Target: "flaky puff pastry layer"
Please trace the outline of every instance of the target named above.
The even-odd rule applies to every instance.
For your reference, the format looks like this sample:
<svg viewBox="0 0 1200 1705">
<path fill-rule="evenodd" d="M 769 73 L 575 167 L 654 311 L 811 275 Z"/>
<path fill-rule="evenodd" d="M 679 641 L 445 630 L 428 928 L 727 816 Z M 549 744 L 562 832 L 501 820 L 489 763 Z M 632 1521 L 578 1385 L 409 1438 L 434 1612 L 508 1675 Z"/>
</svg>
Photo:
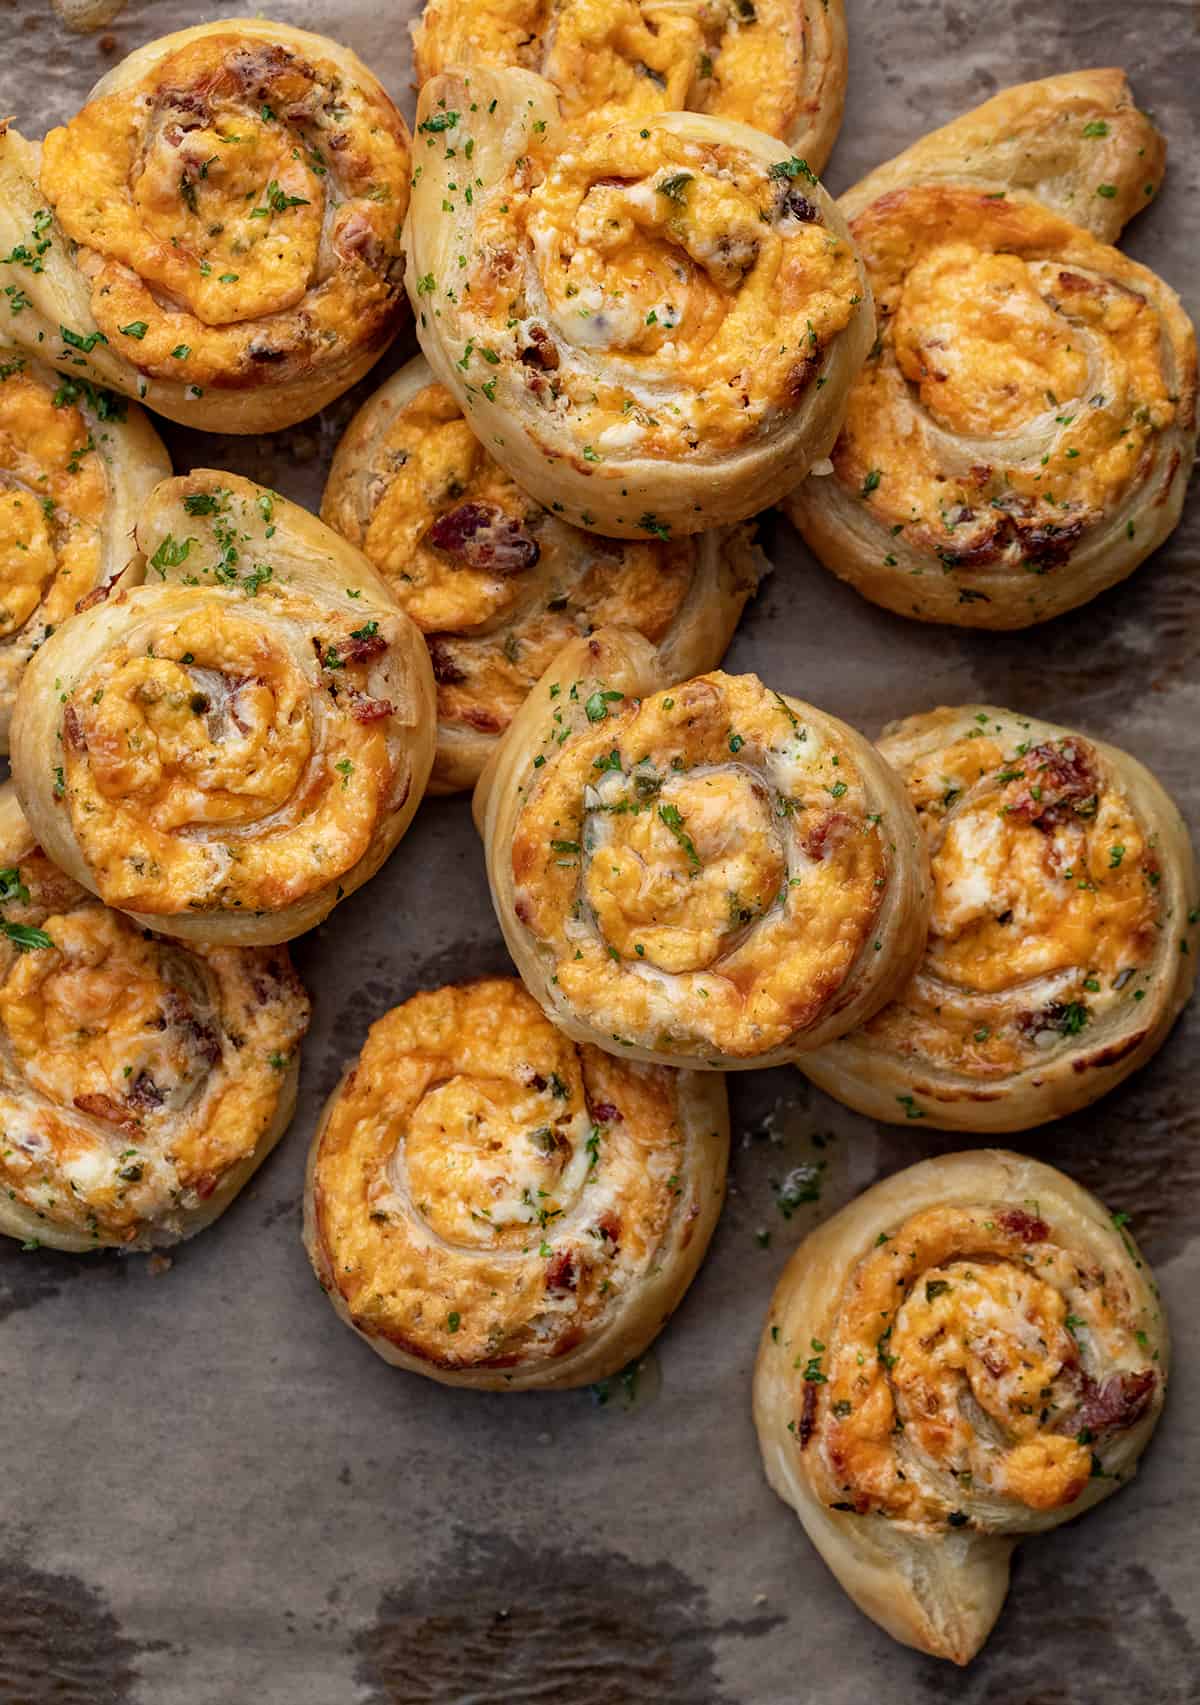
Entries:
<svg viewBox="0 0 1200 1705">
<path fill-rule="evenodd" d="M 419 356 L 390 378 L 356 415 L 337 449 L 322 503 L 322 520 L 364 551 L 426 637 L 438 686 L 438 745 L 430 791 L 444 793 L 474 786 L 495 745 L 533 685 L 568 639 L 601 625 L 628 624 L 657 646 L 667 676 L 681 678 L 718 665 L 762 567 L 747 526 L 673 540 L 616 541 L 577 529 L 529 499 L 478 441 L 455 400 Z"/>
<path fill-rule="evenodd" d="M 316 1273 L 339 1315 L 389 1362 L 448 1384 L 489 1389 L 569 1388 L 609 1376 L 644 1351 L 679 1302 L 703 1259 L 723 1198 L 729 1139 L 726 1097 L 722 1079 L 620 1061 L 570 1040 L 549 1023 L 519 981 L 502 977 L 418 994 L 376 1022 L 360 1055 L 328 1102 L 310 1152 L 305 1200 L 305 1239 Z"/>
<path fill-rule="evenodd" d="M 425 643 L 362 555 L 302 509 L 234 474 L 197 470 L 159 485 L 142 509 L 135 536 L 147 584 L 117 591 L 59 628 L 27 668 L 13 722 L 13 771 L 22 802 L 41 844 L 73 878 L 148 927 L 211 945 L 285 941 L 320 922 L 340 899 L 371 877 L 408 828 L 432 765 L 436 717 L 434 684 Z"/>
<path fill-rule="evenodd" d="M 1117 70 L 1069 73 L 1005 91 L 881 167 L 840 199 L 877 296 L 881 335 L 853 389 L 829 476 L 809 478 L 783 505 L 821 561 L 872 600 L 905 615 L 963 626 L 1016 629 L 1076 607 L 1126 576 L 1167 537 L 1178 521 L 1196 444 L 1196 347 L 1194 330 L 1172 289 L 1109 245 L 1161 183 L 1166 148 Z"/>
<path fill-rule="evenodd" d="M 764 687 L 756 677 L 715 672 L 678 684 L 665 683 L 652 647 L 630 630 L 606 629 L 568 645 L 527 699 L 480 781 L 474 800 L 494 901 L 510 952 L 528 988 L 566 1034 L 629 1058 L 725 1070 L 779 1064 L 852 1028 L 903 988 L 919 958 L 928 916 L 929 874 L 923 842 L 900 780 L 861 736 L 831 715 Z"/>
<path fill-rule="evenodd" d="M 927 1160 L 876 1185 L 811 1234 L 791 1258 L 771 1300 L 754 1378 L 754 1413 L 768 1481 L 799 1516 L 810 1538 L 854 1603 L 897 1640 L 963 1665 L 985 1642 L 1006 1596 L 1011 1552 L 1018 1538 L 1053 1528 L 1095 1506 L 1131 1477 L 1162 1410 L 1168 1375 L 1168 1330 L 1155 1284 L 1119 1215 L 1050 1166 L 1004 1151 L 981 1150 Z"/>
<path fill-rule="evenodd" d="M 77 1253 L 105 1246 L 144 1250 L 193 1235 L 222 1213 L 287 1128 L 295 1106 L 301 1041 L 309 1021 L 309 1003 L 284 949 L 185 947 L 145 931 L 95 898 L 56 867 L 36 843 L 10 783 L 0 790 L 0 1234 Z"/>
<path fill-rule="evenodd" d="M 540 73 L 557 88 L 565 119 L 605 122 L 618 114 L 639 117 L 673 111 L 695 111 L 751 125 L 783 141 L 817 173 L 826 163 L 841 124 L 847 71 L 846 23 L 840 0 L 653 0 L 499 0 L 484 8 L 470 0 L 429 0 L 413 30 L 416 75 L 420 83 L 452 67 L 522 68 Z"/>
<path fill-rule="evenodd" d="M 132 531 L 142 502 L 171 469 L 166 452 L 142 411 L 123 398 L 78 379 L 68 379 L 11 346 L 0 344 L 0 751 L 6 751 L 17 688 L 30 657 L 74 610 L 118 574 L 131 580 Z"/>
<path fill-rule="evenodd" d="M 598 127 L 564 125 L 551 84 L 529 71 L 449 71 L 425 84 L 419 99 L 413 198 L 405 230 L 406 278 L 424 354 L 493 456 L 528 493 L 575 525 L 620 537 L 667 537 L 739 522 L 783 494 L 833 443 L 853 380 L 874 336 L 870 290 L 841 216 L 805 164 L 763 133 L 703 114 L 678 113 L 623 119 Z"/>
<path fill-rule="evenodd" d="M 1085 1107 L 1154 1056 L 1193 989 L 1200 942 L 1197 871 L 1187 829 L 1174 803 L 1146 768 L 1127 753 L 1051 723 L 988 706 L 972 705 L 915 715 L 886 729 L 878 748 L 907 786 L 929 845 L 933 882 L 932 922 L 924 957 L 908 987 L 864 1025 L 798 1063 L 819 1087 L 871 1117 L 896 1122 L 919 1119 L 945 1129 L 994 1133 L 1025 1129 Z"/>
<path fill-rule="evenodd" d="M 143 400 L 156 411 L 192 427 L 251 434 L 284 427 L 317 411 L 363 376 L 406 318 L 399 236 L 408 201 L 411 159 L 408 127 L 379 83 L 351 50 L 318 35 L 258 19 L 230 19 L 177 32 L 139 48 L 99 81 L 84 109 L 37 147 L 10 130 L 0 143 L 0 272 L 29 304 L 18 314 L 10 294 L 7 335 L 54 365 Z"/>
</svg>

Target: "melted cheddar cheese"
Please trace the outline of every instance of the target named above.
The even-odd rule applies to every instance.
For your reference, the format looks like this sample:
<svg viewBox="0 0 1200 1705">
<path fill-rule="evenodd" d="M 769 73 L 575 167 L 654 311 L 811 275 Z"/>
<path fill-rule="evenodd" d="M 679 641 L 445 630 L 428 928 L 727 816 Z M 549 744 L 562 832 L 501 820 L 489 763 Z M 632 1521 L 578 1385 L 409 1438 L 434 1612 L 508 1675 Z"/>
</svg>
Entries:
<svg viewBox="0 0 1200 1705">
<path fill-rule="evenodd" d="M 1103 525 L 1154 470 L 1154 442 L 1175 422 L 1178 405 L 1168 367 L 1162 315 L 1144 292 L 1140 271 L 1116 251 L 1039 205 L 952 187 L 928 186 L 885 194 L 852 223 L 876 298 L 882 328 L 874 351 L 853 387 L 845 424 L 832 457 L 843 490 L 869 504 L 872 519 L 930 560 L 910 573 L 970 573 L 995 564 L 1042 574 L 1062 567 L 1090 530 Z"/>
<path fill-rule="evenodd" d="M 1042 1062 L 1071 1047 L 1088 1046 L 1088 1028 L 1142 997 L 1161 929 L 1156 855 L 1115 776 L 1083 738 L 1019 739 L 1020 719 L 1007 726 L 981 719 L 972 732 L 910 765 L 906 780 L 929 843 L 934 887 L 931 929 L 923 965 L 903 996 L 868 1022 L 864 1035 L 918 1065 L 923 1061 L 987 1080 Z"/>
<path fill-rule="evenodd" d="M 421 82 L 451 66 L 519 67 L 539 72 L 556 85 L 567 120 L 605 123 L 620 115 L 639 117 L 688 109 L 742 122 L 786 140 L 802 114 L 806 57 L 814 51 L 804 10 L 791 0 L 677 0 L 667 4 L 648 0 L 516 0 L 429 0 L 415 33 L 418 77 Z"/>
<path fill-rule="evenodd" d="M 443 1370 L 516 1369 L 554 1361 L 605 1330 L 698 1211 L 699 1193 L 714 1182 L 700 1175 L 678 1118 L 674 1072 L 663 1068 L 633 1066 L 571 1043 L 551 1025 L 518 980 L 494 979 L 417 995 L 378 1021 L 331 1106 L 313 1167 L 314 1255 L 324 1284 L 339 1294 L 356 1328 Z"/>
<path fill-rule="evenodd" d="M 361 548 L 385 577 L 395 597 L 428 638 L 438 689 L 441 725 L 498 737 L 566 641 L 606 624 L 630 625 L 657 645 L 671 632 L 696 584 L 697 548 L 693 541 L 614 541 L 576 529 L 529 500 L 476 439 L 447 389 L 431 383 L 398 410 L 372 452 L 369 468 L 343 480 L 335 472 L 322 504 L 322 518 Z M 741 597 L 752 589 L 752 571 L 747 561 Z"/>
<path fill-rule="evenodd" d="M 1082 1263 L 1060 1243 L 1033 1203 L 1023 1207 L 997 1205 L 928 1207 L 880 1237 L 854 1268 L 829 1342 L 796 1357 L 805 1374 L 798 1439 L 802 1449 L 817 1449 L 828 1481 L 828 1502 L 861 1515 L 875 1511 L 916 1530 L 977 1524 L 1002 1530 L 1004 1504 L 1039 1513 L 1062 1509 L 1080 1497 L 1093 1471 L 1093 1454 L 1145 1413 L 1159 1382 L 1117 1262 L 1109 1270 Z"/>
<path fill-rule="evenodd" d="M 517 916 L 532 936 L 555 956 L 554 980 L 573 1010 L 620 1042 L 662 1051 L 724 1054 L 748 1059 L 769 1052 L 818 1022 L 842 993 L 859 956 L 869 950 L 888 878 L 886 843 L 849 744 L 804 721 L 804 709 L 763 688 L 756 678 L 712 673 L 638 702 L 593 685 L 564 681 L 537 752 L 526 799 L 516 824 L 511 854 Z"/>
<path fill-rule="evenodd" d="M 624 123 L 593 132 L 576 130 L 557 153 L 532 145 L 495 187 L 476 193 L 475 247 L 459 277 L 420 281 L 436 309 L 439 292 L 463 293 L 462 315 L 472 334 L 460 364 L 470 385 L 491 396 L 496 384 L 520 388 L 541 408 L 579 470 L 603 477 L 606 457 L 682 458 L 720 455 L 751 443 L 794 410 L 816 382 L 831 345 L 850 323 L 862 293 L 852 247 L 822 226 L 819 207 L 802 192 L 812 176 L 798 159 L 769 166 L 732 143 L 687 139 L 660 127 Z"/>
<path fill-rule="evenodd" d="M 79 265 L 90 284 L 92 313 L 110 347 L 145 375 L 193 386 L 246 387 L 295 379 L 385 335 L 400 299 L 399 229 L 408 201 L 409 147 L 403 120 L 374 80 L 360 82 L 331 60 L 306 61 L 293 48 L 232 28 L 182 44 L 152 64 L 138 82 L 92 100 L 68 125 L 49 132 L 43 147 L 42 188 L 66 233 L 80 248 Z"/>
<path fill-rule="evenodd" d="M 36 848 L 4 872 L 4 921 L 21 932 L 0 941 L 0 1109 L 6 1138 L 0 1151 L 0 1186 L 41 1221 L 91 1237 L 99 1245 L 168 1241 L 179 1234 L 178 1214 L 195 1209 L 219 1189 L 230 1170 L 246 1165 L 277 1120 L 290 1060 L 308 1024 L 308 1003 L 283 950 L 182 948 L 143 932 L 70 882 Z"/>
</svg>

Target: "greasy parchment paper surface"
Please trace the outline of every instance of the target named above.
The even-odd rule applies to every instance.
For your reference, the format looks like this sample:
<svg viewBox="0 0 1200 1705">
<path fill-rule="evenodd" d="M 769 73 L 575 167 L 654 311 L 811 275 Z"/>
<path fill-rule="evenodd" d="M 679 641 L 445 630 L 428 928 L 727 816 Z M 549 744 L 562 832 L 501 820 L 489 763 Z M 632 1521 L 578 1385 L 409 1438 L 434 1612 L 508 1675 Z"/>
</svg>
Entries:
<svg viewBox="0 0 1200 1705">
<path fill-rule="evenodd" d="M 299 1236 L 303 1159 L 318 1107 L 375 1017 L 421 986 L 507 967 L 465 801 L 429 801 L 386 869 L 294 950 L 316 1004 L 293 1131 L 227 1215 L 158 1273 L 147 1259 L 0 1250 L 0 1705 L 383 1705 L 461 1701 L 596 1705 L 636 1699 L 695 1705 L 959 1701 L 963 1705 L 1180 1705 L 1200 1699 L 1200 1307 L 1200 1119 L 1195 1068 L 1200 1010 L 1193 1007 L 1155 1063 L 1095 1108 L 1022 1141 L 1129 1214 L 1168 1301 L 1177 1350 L 1170 1405 L 1136 1483 L 1081 1522 L 1026 1545 L 993 1640 L 966 1674 L 898 1647 L 855 1610 L 762 1477 L 749 1409 L 750 1370 L 765 1303 L 791 1247 L 816 1219 L 882 1174 L 961 1143 L 928 1131 L 873 1126 L 782 1070 L 731 1078 L 735 1136 L 730 1199 L 706 1266 L 629 1392 L 505 1396 L 456 1392 L 390 1369 L 338 1323 L 311 1276 Z M 775 571 L 746 615 L 729 660 L 875 733 L 892 716 L 976 698 L 1058 720 L 1125 745 L 1155 768 L 1200 831 L 1196 590 L 1200 508 L 1194 490 L 1184 527 L 1134 579 L 1074 613 L 1020 635 L 920 627 L 872 607 L 818 568 L 779 517 L 762 528 Z M 1124 243 L 1200 308 L 1197 9 L 1185 0 L 850 0 L 851 78 L 845 125 L 825 180 L 835 193 L 912 139 L 1009 83 L 1083 65 L 1120 64 L 1170 140 L 1167 186 Z M 0 110 L 34 136 L 77 110 L 93 80 L 128 50 L 175 27 L 253 10 L 253 5 L 131 0 L 114 23 L 91 35 L 69 35 L 46 0 L 0 0 Z M 177 466 L 227 466 L 316 508 L 331 451 L 354 406 L 413 346 L 406 338 L 361 387 L 317 419 L 270 438 L 243 440 L 163 428 Z M 364 57 L 411 116 L 410 0 L 274 0 L 273 16 L 340 37 Z M 775 1192 L 797 1167 L 818 1198 L 784 1218 Z"/>
</svg>

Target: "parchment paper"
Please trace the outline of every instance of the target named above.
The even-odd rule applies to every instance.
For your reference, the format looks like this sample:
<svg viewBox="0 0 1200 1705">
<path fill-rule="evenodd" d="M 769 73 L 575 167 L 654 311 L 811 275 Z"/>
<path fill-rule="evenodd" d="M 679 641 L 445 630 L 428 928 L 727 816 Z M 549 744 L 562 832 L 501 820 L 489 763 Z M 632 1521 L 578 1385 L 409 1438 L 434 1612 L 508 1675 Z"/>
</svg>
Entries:
<svg viewBox="0 0 1200 1705">
<path fill-rule="evenodd" d="M 1079 1524 L 1027 1545 L 991 1644 L 966 1674 L 899 1648 L 854 1609 L 763 1480 L 749 1413 L 749 1376 L 763 1309 L 790 1248 L 815 1219 L 885 1172 L 961 1142 L 917 1129 L 880 1128 L 828 1101 L 789 1070 L 732 1078 L 735 1144 L 730 1201 L 706 1266 L 639 1377 L 633 1406 L 618 1381 L 603 1406 L 588 1393 L 520 1397 L 457 1393 L 388 1368 L 338 1323 L 312 1277 L 298 1237 L 302 1167 L 317 1108 L 372 1019 L 419 987 L 506 966 L 465 801 L 429 802 L 383 873 L 294 950 L 316 1004 L 296 1125 L 257 1179 L 216 1227 L 161 1262 L 0 1251 L 0 1705 L 385 1705 L 461 1701 L 588 1705 L 633 1700 L 759 1705 L 958 1701 L 963 1705 L 1180 1705 L 1200 1699 L 1200 1612 L 1195 1533 L 1200 1506 L 1200 1126 L 1194 1069 L 1200 1014 L 1195 1008 L 1151 1067 L 1092 1110 L 1024 1140 L 1132 1216 L 1171 1312 L 1178 1353 L 1170 1406 L 1137 1482 Z M 978 697 L 1114 738 L 1150 763 L 1200 827 L 1195 594 L 1200 518 L 1194 491 L 1188 523 L 1133 580 L 1072 615 L 1020 635 L 923 628 L 873 608 L 814 564 L 785 522 L 768 517 L 762 533 L 776 570 L 745 618 L 730 660 L 874 733 L 891 716 Z M 1087 64 L 1123 64 L 1171 142 L 1166 188 L 1125 242 L 1199 308 L 1196 10 L 1184 0 L 851 0 L 851 82 L 844 129 L 826 178 L 835 194 L 883 157 L 1006 84 Z M 46 0 L 0 0 L 0 108 L 33 135 L 76 111 L 95 76 L 145 39 L 251 6 L 136 0 L 102 33 L 69 35 Z M 177 465 L 229 466 L 316 508 L 331 449 L 356 403 L 413 347 L 405 341 L 354 394 L 314 421 L 272 438 L 248 442 L 164 429 Z M 412 115 L 406 0 L 274 0 L 273 14 L 352 44 Z M 785 1219 L 775 1189 L 800 1166 L 820 1197 Z"/>
</svg>

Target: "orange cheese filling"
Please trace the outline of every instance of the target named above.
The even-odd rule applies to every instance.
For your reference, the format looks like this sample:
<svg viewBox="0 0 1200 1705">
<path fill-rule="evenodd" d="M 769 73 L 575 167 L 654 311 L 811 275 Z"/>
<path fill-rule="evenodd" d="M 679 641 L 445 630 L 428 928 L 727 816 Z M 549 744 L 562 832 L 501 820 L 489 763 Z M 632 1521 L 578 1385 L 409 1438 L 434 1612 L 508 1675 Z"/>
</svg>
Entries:
<svg viewBox="0 0 1200 1705">
<path fill-rule="evenodd" d="M 308 1005 L 282 950 L 189 949 L 149 936 L 73 884 L 36 851 L 5 873 L 5 920 L 35 934 L 25 951 L 0 943 L 0 1027 L 7 1044 L 0 1074 L 0 1102 L 6 1138 L 0 1157 L 0 1185 L 46 1221 L 84 1231 L 103 1243 L 127 1243 L 183 1205 L 194 1207 L 212 1194 L 227 1171 L 250 1158 L 276 1116 L 287 1064 L 307 1025 Z"/>
<path fill-rule="evenodd" d="M 552 1026 L 516 979 L 494 979 L 418 995 L 377 1022 L 337 1099 L 322 1138 L 314 1180 L 317 1244 L 327 1284 L 339 1291 L 357 1327 L 443 1368 L 506 1367 L 557 1358 L 600 1329 L 652 1267 L 673 1224 L 697 1208 L 670 1070 L 629 1066 L 589 1048 L 576 1048 Z"/>
<path fill-rule="evenodd" d="M 1088 1026 L 1141 997 L 1159 933 L 1158 864 L 1127 799 L 1093 748 L 1081 738 L 1013 742 L 1007 729 L 981 725 L 978 739 L 965 738 L 914 765 L 906 780 L 930 845 L 934 892 L 931 930 L 923 965 L 903 996 L 868 1022 L 866 1035 L 901 1054 L 988 1078 L 1044 1060 L 1079 1037 L 1086 1045 Z"/>
<path fill-rule="evenodd" d="M 934 1208 L 918 1212 L 894 1232 L 883 1234 L 857 1265 L 829 1345 L 814 1343 L 812 1358 L 800 1357 L 807 1396 L 803 1407 L 804 1449 L 816 1430 L 834 1504 L 863 1513 L 874 1511 L 918 1527 L 965 1525 L 977 1500 L 1010 1502 L 1032 1512 L 1062 1508 L 1078 1499 L 1093 1472 L 1092 1448 L 1135 1422 L 1152 1400 L 1158 1378 L 1119 1276 L 1078 1264 L 1032 1205 Z"/>
<path fill-rule="evenodd" d="M 624 123 L 595 133 L 576 131 L 554 157 L 533 148 L 478 207 L 475 248 L 460 279 L 424 281 L 435 306 L 439 289 L 463 289 L 475 335 L 463 363 L 470 384 L 484 388 L 492 383 L 492 358 L 509 354 L 529 391 L 571 438 L 581 467 L 601 475 L 606 456 L 630 453 L 665 458 L 736 450 L 793 409 L 816 379 L 832 341 L 849 324 L 861 292 L 851 247 L 822 226 L 818 207 L 802 193 L 810 178 L 800 160 L 767 167 L 732 144 L 688 141 L 665 130 Z"/>
<path fill-rule="evenodd" d="M 47 386 L 27 373 L 20 357 L 0 362 L 0 642 L 21 635 L 36 614 L 40 616 L 37 633 L 64 620 L 79 599 L 95 586 L 102 556 L 101 537 L 109 486 L 104 464 L 85 419 L 71 399 L 72 387 L 66 380 Z"/>
<path fill-rule="evenodd" d="M 519 67 L 538 71 L 558 87 L 563 116 L 571 121 L 609 122 L 618 115 L 641 117 L 669 111 L 693 110 L 753 125 L 771 135 L 785 138 L 798 117 L 806 54 L 811 50 L 806 18 L 791 0 L 689 0 L 664 5 L 650 0 L 512 0 L 491 0 L 481 7 L 472 0 L 429 0 L 417 34 L 418 71 L 422 81 L 451 66 Z"/>
<path fill-rule="evenodd" d="M 96 322 L 112 349 L 148 375 L 192 385 L 248 385 L 294 377 L 381 333 L 399 294 L 399 230 L 408 200 L 409 149 L 404 122 L 378 85 L 360 85 L 330 61 L 307 62 L 292 50 L 233 30 L 185 44 L 149 69 L 136 85 L 91 101 L 67 126 L 50 131 L 43 146 L 42 187 L 64 229 L 79 246 Z"/>
<path fill-rule="evenodd" d="M 533 936 L 554 952 L 557 984 L 576 1012 L 621 1040 L 660 1050 L 699 1047 L 745 1058 L 771 1051 L 820 1018 L 869 944 L 888 878 L 879 818 L 868 812 L 863 780 L 849 748 L 804 723 L 788 703 L 752 678 L 717 672 L 638 702 L 588 683 L 562 682 L 563 708 L 552 713 L 513 840 L 512 858 L 517 914 Z"/>
<path fill-rule="evenodd" d="M 436 384 L 425 387 L 398 412 L 381 443 L 370 473 L 365 512 L 348 490 L 326 495 L 322 517 L 366 552 L 408 614 L 428 637 L 437 680 L 440 721 L 488 734 L 502 733 L 534 684 L 569 639 L 610 622 L 632 626 L 657 644 L 682 609 L 694 579 L 694 548 L 689 542 L 607 540 L 570 526 L 532 502 L 486 453 L 448 391 Z"/>
<path fill-rule="evenodd" d="M 1139 271 L 1125 257 L 1045 208 L 945 186 L 926 186 L 884 195 L 852 223 L 880 312 L 880 339 L 852 390 L 846 421 L 832 459 L 842 488 L 870 504 L 873 517 L 932 558 L 928 573 L 1016 564 L 1037 575 L 1061 566 L 1085 534 L 1119 507 L 1146 471 L 1156 438 L 1176 420 L 1159 312 L 1143 293 Z"/>
</svg>

